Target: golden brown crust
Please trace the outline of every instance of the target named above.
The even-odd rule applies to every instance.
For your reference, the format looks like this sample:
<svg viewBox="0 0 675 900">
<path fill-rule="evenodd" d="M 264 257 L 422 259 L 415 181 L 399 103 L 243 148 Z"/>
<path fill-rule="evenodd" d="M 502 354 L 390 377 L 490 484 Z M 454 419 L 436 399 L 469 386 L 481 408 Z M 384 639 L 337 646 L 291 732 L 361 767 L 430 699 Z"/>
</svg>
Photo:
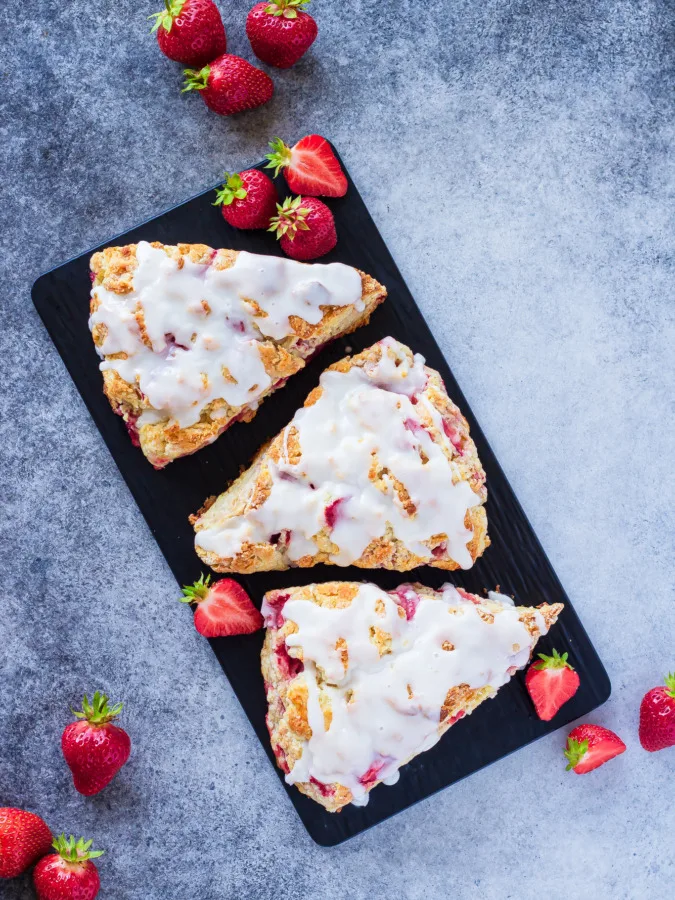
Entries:
<svg viewBox="0 0 675 900">
<path fill-rule="evenodd" d="M 452 423 L 450 441 L 442 438 L 429 412 L 420 403 L 416 408 L 425 428 L 455 467 L 454 480 L 466 480 L 476 494 L 476 504 L 467 511 L 464 526 L 474 534 L 467 546 L 474 562 L 490 544 L 487 530 L 485 474 L 469 431 L 468 423 L 458 408 L 448 396 L 439 373 L 425 366 L 428 379 L 424 394 L 446 423 Z M 297 463 L 302 453 L 295 432 L 291 427 L 285 447 L 283 431 L 256 455 L 252 463 L 208 509 L 191 517 L 196 533 L 260 507 L 269 495 L 272 484 L 267 462 L 278 462 L 287 452 L 289 463 Z M 204 562 L 217 572 L 247 574 L 260 571 L 285 570 L 292 566 L 303 568 L 330 563 L 330 556 L 339 550 L 331 541 L 329 527 L 324 527 L 314 538 L 317 552 L 293 561 L 288 560 L 283 539 L 276 543 L 245 543 L 234 558 L 223 557 L 212 551 L 196 546 L 197 553 Z M 396 535 L 388 523 L 384 535 L 373 540 L 353 564 L 361 568 L 385 568 L 400 571 L 408 571 L 424 564 L 447 570 L 459 569 L 458 562 L 433 552 L 444 544 L 447 534 L 436 535 L 428 542 L 429 552 L 425 557 L 412 553 Z M 357 355 L 344 358 L 331 366 L 326 371 L 346 372 L 351 368 L 377 363 L 384 351 L 381 344 L 375 344 Z M 313 406 L 321 396 L 322 388 L 318 385 L 307 397 L 304 407 Z M 376 485 L 383 474 L 375 459 L 370 473 L 372 482 Z M 410 502 L 404 486 L 398 484 L 399 496 L 404 503 Z"/>
<path fill-rule="evenodd" d="M 280 768 L 287 773 L 303 753 L 303 741 L 309 740 L 311 733 L 307 712 L 307 687 L 290 668 L 295 660 L 303 662 L 302 648 L 285 646 L 285 638 L 297 630 L 297 624 L 284 617 L 277 627 L 269 621 L 261 656 L 261 664 L 268 704 L 267 725 L 273 750 Z M 343 608 L 350 605 L 359 592 L 360 584 L 352 582 L 329 582 L 267 592 L 265 599 L 272 608 L 280 609 L 287 600 L 310 602 L 328 608 Z M 474 689 L 465 683 L 448 690 L 440 715 L 439 735 L 443 735 L 455 722 L 469 714 L 481 703 L 496 693 L 490 686 Z M 309 782 L 295 784 L 300 791 L 332 812 L 337 812 L 353 799 L 349 789 L 338 783 L 322 786 Z M 533 639 L 533 646 L 540 634 L 535 615 L 535 608 L 519 607 L 519 616 Z M 555 623 L 563 608 L 563 604 L 540 604 L 536 609 L 543 616 L 547 630 Z M 490 598 L 481 598 L 459 589 L 464 597 L 480 604 L 489 614 L 498 615 L 503 606 Z M 440 600 L 441 593 L 417 583 L 411 586 L 417 594 L 426 599 Z M 326 709 L 324 709 L 324 725 L 328 731 L 329 722 Z"/>
<path fill-rule="evenodd" d="M 205 407 L 197 424 L 182 428 L 170 419 L 137 427 L 137 419 L 150 405 L 137 386 L 125 381 L 113 368 L 104 372 L 104 392 L 114 411 L 123 417 L 131 434 L 153 466 L 160 468 L 179 457 L 193 453 L 211 443 L 235 421 L 251 422 L 258 410 L 247 407 L 232 407 L 221 399 L 213 401 Z M 322 307 L 323 317 L 315 326 L 294 315 L 290 320 L 294 333 L 279 341 L 261 335 L 260 353 L 265 369 L 271 380 L 270 388 L 258 398 L 259 402 L 282 386 L 283 382 L 305 366 L 305 361 L 324 344 L 367 323 L 373 311 L 386 297 L 386 289 L 369 275 L 360 271 L 365 309 L 360 313 L 353 307 Z M 137 266 L 136 244 L 118 247 L 108 247 L 94 254 L 90 263 L 94 287 L 101 285 L 108 291 L 121 295 L 133 291 L 133 274 Z M 203 244 L 180 244 L 172 246 L 154 242 L 150 246 L 162 250 L 182 267 L 185 258 L 195 263 L 212 265 L 219 270 L 230 268 L 238 256 L 238 251 L 223 249 L 216 251 Z M 105 325 L 97 325 L 92 333 L 96 347 L 102 346 L 106 335 Z M 143 312 L 139 309 L 136 314 L 140 332 L 144 334 Z M 92 296 L 90 307 L 93 314 L 97 306 L 96 298 Z M 112 361 L 115 355 L 105 358 Z"/>
</svg>

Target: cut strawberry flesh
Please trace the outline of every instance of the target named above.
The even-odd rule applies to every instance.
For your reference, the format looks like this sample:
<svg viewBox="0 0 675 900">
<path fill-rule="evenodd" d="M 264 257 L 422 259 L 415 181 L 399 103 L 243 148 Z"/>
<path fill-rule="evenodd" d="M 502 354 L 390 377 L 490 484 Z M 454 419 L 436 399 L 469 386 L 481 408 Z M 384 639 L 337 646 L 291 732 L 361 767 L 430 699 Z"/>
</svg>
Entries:
<svg viewBox="0 0 675 900">
<path fill-rule="evenodd" d="M 207 637 L 219 637 L 253 633 L 262 627 L 263 623 L 262 615 L 255 607 L 242 587 L 231 579 L 225 578 L 215 583 L 209 591 L 205 599 L 199 601 L 195 613 L 195 626 L 199 633 Z"/>
<path fill-rule="evenodd" d="M 398 605 L 404 609 L 406 616 L 406 620 L 409 621 L 413 618 L 420 600 L 419 595 L 409 588 L 400 588 L 393 592 L 393 599 Z"/>
<path fill-rule="evenodd" d="M 334 795 L 334 788 L 321 782 L 312 776 L 310 776 L 310 783 L 317 787 L 322 796 L 327 797 Z"/>
<path fill-rule="evenodd" d="M 567 667 L 537 669 L 536 665 L 527 672 L 526 685 L 529 692 L 539 718 L 544 721 L 550 721 L 560 709 L 576 692 L 580 684 L 579 677 L 576 672 Z"/>
<path fill-rule="evenodd" d="M 290 162 L 283 172 L 289 187 L 294 193 L 315 196 L 339 197 L 345 195 L 347 188 L 347 180 L 338 161 L 326 140 L 318 135 L 309 135 L 301 140 L 292 148 Z"/>
<path fill-rule="evenodd" d="M 290 656 L 284 641 L 275 648 L 275 651 L 278 666 L 285 680 L 291 680 L 299 674 L 304 671 L 304 663 L 299 659 Z"/>
<path fill-rule="evenodd" d="M 574 768 L 575 773 L 580 774 L 584 774 L 595 769 L 624 752 L 626 745 L 618 745 L 601 742 L 595 746 L 589 748 L 583 758 Z"/>
<path fill-rule="evenodd" d="M 325 509 L 324 515 L 327 526 L 332 530 L 341 516 L 340 511 L 340 505 L 345 502 L 347 498 L 338 498 L 330 503 Z"/>
</svg>

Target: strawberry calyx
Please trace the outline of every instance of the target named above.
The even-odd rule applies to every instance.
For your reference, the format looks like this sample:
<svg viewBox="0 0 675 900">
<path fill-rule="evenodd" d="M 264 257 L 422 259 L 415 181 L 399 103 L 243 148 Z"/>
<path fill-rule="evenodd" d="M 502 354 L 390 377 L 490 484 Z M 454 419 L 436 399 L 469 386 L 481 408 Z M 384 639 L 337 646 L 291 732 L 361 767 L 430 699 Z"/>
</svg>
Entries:
<svg viewBox="0 0 675 900">
<path fill-rule="evenodd" d="M 198 603 L 206 598 L 210 590 L 211 579 L 210 575 L 205 576 L 202 574 L 198 580 L 191 585 L 182 587 L 183 596 L 180 598 L 180 602 L 187 603 Z"/>
<path fill-rule="evenodd" d="M 588 751 L 589 745 L 588 738 L 578 742 L 574 739 L 568 738 L 567 747 L 563 753 L 568 760 L 568 764 L 566 767 L 566 771 L 573 769 L 579 764 Z"/>
<path fill-rule="evenodd" d="M 197 90 L 199 91 L 207 88 L 211 69 L 210 65 L 206 65 L 201 70 L 189 69 L 185 69 L 183 73 L 185 76 L 184 86 L 182 89 L 182 93 Z"/>
<path fill-rule="evenodd" d="M 310 229 L 305 220 L 312 210 L 301 206 L 303 198 L 298 196 L 294 198 L 287 196 L 282 204 L 277 204 L 277 215 L 270 220 L 269 232 L 275 232 L 278 240 L 285 235 L 290 241 L 294 240 L 298 230 L 310 231 Z"/>
<path fill-rule="evenodd" d="M 568 656 L 567 651 L 560 655 L 556 649 L 553 649 L 551 657 L 542 653 L 538 653 L 539 661 L 535 662 L 532 667 L 536 670 L 569 668 L 572 672 L 574 669 L 567 660 Z"/>
<path fill-rule="evenodd" d="M 290 165 L 291 159 L 292 149 L 279 138 L 275 138 L 268 143 L 272 152 L 267 154 L 265 158 L 270 161 L 266 164 L 265 168 L 275 169 L 274 176 L 277 177 L 281 169 Z"/>
<path fill-rule="evenodd" d="M 289 19 L 296 19 L 298 10 L 302 12 L 311 0 L 275 0 L 266 7 L 265 12 L 276 17 L 283 17 Z"/>
<path fill-rule="evenodd" d="M 673 699 L 675 699 L 675 673 L 669 673 L 664 679 L 666 690 L 667 695 Z"/>
<path fill-rule="evenodd" d="M 148 19 L 156 19 L 151 32 L 152 34 L 162 26 L 167 33 L 171 31 L 175 19 L 180 14 L 185 3 L 185 0 L 165 0 L 165 9 L 148 17 Z"/>
<path fill-rule="evenodd" d="M 91 704 L 85 693 L 83 700 L 83 708 L 79 711 L 71 708 L 72 713 L 79 719 L 85 719 L 89 724 L 98 726 L 106 724 L 110 722 L 120 714 L 123 708 L 123 703 L 119 703 L 109 706 L 109 699 L 107 695 L 97 691 L 94 694 Z"/>
<path fill-rule="evenodd" d="M 63 860 L 69 863 L 83 863 L 89 860 L 101 857 L 105 851 L 100 850 L 91 850 L 93 840 L 85 841 L 83 838 L 77 839 L 72 835 L 67 838 L 64 833 L 55 838 L 52 845 L 55 850 Z"/>
<path fill-rule="evenodd" d="M 231 205 L 235 199 L 244 200 L 247 195 L 247 191 L 239 174 L 230 174 L 225 171 L 224 176 L 225 182 L 221 188 L 216 191 L 216 200 L 213 205 L 220 206 L 222 205 L 227 206 Z"/>
</svg>

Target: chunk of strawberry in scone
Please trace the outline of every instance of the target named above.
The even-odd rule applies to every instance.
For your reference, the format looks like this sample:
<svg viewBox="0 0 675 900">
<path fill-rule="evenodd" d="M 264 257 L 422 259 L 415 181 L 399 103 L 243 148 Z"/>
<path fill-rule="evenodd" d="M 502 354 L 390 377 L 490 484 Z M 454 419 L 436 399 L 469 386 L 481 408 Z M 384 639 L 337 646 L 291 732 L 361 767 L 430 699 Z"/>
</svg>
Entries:
<svg viewBox="0 0 675 900">
<path fill-rule="evenodd" d="M 206 637 L 220 637 L 253 633 L 263 627 L 263 617 L 253 604 L 244 589 L 232 579 L 226 577 L 211 584 L 211 576 L 202 577 L 192 585 L 184 587 L 181 602 L 195 604 L 194 623 L 198 632 Z"/>
</svg>

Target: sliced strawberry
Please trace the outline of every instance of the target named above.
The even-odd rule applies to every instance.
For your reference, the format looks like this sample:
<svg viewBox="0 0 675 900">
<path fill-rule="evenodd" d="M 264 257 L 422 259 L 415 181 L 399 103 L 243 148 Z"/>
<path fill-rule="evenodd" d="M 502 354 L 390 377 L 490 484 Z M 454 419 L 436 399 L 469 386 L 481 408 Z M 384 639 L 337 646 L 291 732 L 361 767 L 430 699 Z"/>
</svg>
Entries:
<svg viewBox="0 0 675 900">
<path fill-rule="evenodd" d="M 194 623 L 198 632 L 206 637 L 221 637 L 233 635 L 253 633 L 263 627 L 263 617 L 253 604 L 244 589 L 232 579 L 225 578 L 211 584 L 211 576 L 202 577 L 192 585 L 183 588 L 182 602 L 198 604 L 194 616 Z"/>
<path fill-rule="evenodd" d="M 531 665 L 526 675 L 525 684 L 533 702 L 538 716 L 543 721 L 550 721 L 563 705 L 574 696 L 580 685 L 580 680 L 577 673 L 567 661 L 568 653 L 560 655 L 554 648 L 552 656 L 538 654 L 539 660 Z"/>
<path fill-rule="evenodd" d="M 291 148 L 278 138 L 270 142 L 271 152 L 266 156 L 269 161 L 267 167 L 275 170 L 275 176 L 283 169 L 284 176 L 292 192 L 308 196 L 340 197 L 345 195 L 348 186 L 346 177 L 327 140 L 319 135 L 313 134 L 303 138 Z"/>
<path fill-rule="evenodd" d="M 626 750 L 626 744 L 613 732 L 595 724 L 582 724 L 574 729 L 568 736 L 567 747 L 564 754 L 568 760 L 567 770 L 573 769 L 577 774 L 584 774 L 597 768 Z"/>
</svg>

